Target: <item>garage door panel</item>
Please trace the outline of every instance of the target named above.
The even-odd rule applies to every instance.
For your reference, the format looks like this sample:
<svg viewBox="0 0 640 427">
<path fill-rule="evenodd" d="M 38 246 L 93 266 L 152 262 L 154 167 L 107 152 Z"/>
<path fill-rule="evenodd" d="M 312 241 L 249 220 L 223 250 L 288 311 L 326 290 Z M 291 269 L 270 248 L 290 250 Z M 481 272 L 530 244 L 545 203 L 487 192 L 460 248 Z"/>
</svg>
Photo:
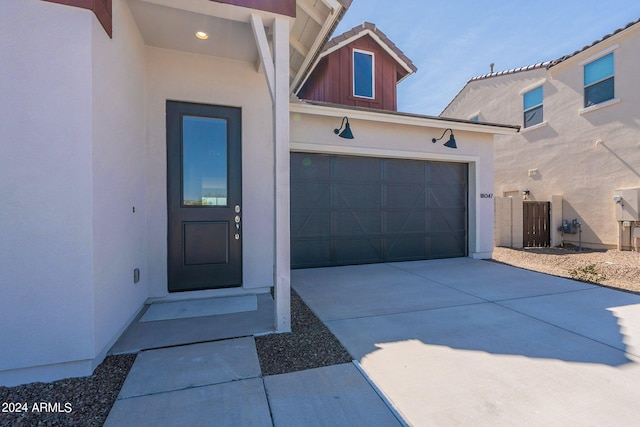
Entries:
<svg viewBox="0 0 640 427">
<path fill-rule="evenodd" d="M 374 238 L 353 238 L 351 239 L 342 239 L 336 242 L 335 249 L 335 262 L 338 264 L 355 264 L 380 262 L 382 254 L 382 240 Z"/>
<path fill-rule="evenodd" d="M 333 206 L 336 208 L 348 208 L 352 207 L 360 209 L 380 209 L 382 205 L 382 198 L 380 186 L 379 184 L 334 184 L 334 192 L 335 196 L 333 202 Z"/>
<path fill-rule="evenodd" d="M 298 238 L 321 237 L 330 235 L 331 231 L 331 217 L 325 212 L 291 212 L 291 231 L 292 235 Z"/>
<path fill-rule="evenodd" d="M 301 208 L 314 208 L 319 206 L 323 206 L 327 207 L 331 206 L 331 186 L 329 183 L 307 182 L 291 182 L 291 192 L 296 195 L 296 204 Z"/>
<path fill-rule="evenodd" d="M 389 239 L 389 243 L 387 249 L 387 261 L 404 261 L 414 259 L 423 259 L 427 256 L 425 242 L 425 238 L 421 236 L 419 237 L 408 237 Z"/>
<path fill-rule="evenodd" d="M 291 228 L 292 268 L 299 268 L 465 256 L 467 252 L 467 164 L 398 159 L 388 159 L 302 153 L 291 153 Z"/>
<path fill-rule="evenodd" d="M 291 176 L 299 177 L 304 180 L 310 180 L 327 181 L 331 180 L 331 156 L 314 154 L 308 155 L 303 154 L 291 159 Z"/>
<path fill-rule="evenodd" d="M 466 209 L 466 191 L 458 187 L 428 187 L 428 206 L 432 208 L 455 208 Z"/>
<path fill-rule="evenodd" d="M 427 182 L 435 184 L 443 184 L 463 186 L 466 187 L 467 183 L 467 165 L 462 163 L 431 162 L 430 162 L 427 171 Z"/>
<path fill-rule="evenodd" d="M 336 218 L 335 224 L 337 228 L 336 231 L 337 235 L 342 236 L 360 236 L 365 235 L 380 234 L 382 230 L 382 220 L 380 211 L 366 211 L 362 212 L 335 212 Z"/>
<path fill-rule="evenodd" d="M 466 238 L 463 234 L 455 235 L 439 235 L 435 234 L 428 237 L 429 238 L 430 258 L 448 258 L 465 256 Z"/>
<path fill-rule="evenodd" d="M 299 268 L 309 267 L 326 266 L 334 265 L 331 259 L 331 241 L 326 239 L 324 240 L 299 240 L 291 243 L 291 264 L 295 265 Z"/>
<path fill-rule="evenodd" d="M 453 210 L 449 210 L 447 211 L 433 211 L 428 214 L 428 223 L 427 228 L 433 233 L 453 233 L 466 230 L 462 223 L 463 221 L 464 214 L 465 213 Z"/>
<path fill-rule="evenodd" d="M 383 178 L 385 182 L 398 182 L 403 184 L 414 183 L 418 183 L 422 185 L 425 183 L 425 164 L 421 161 L 416 161 L 396 159 L 386 159 L 383 164 Z"/>
<path fill-rule="evenodd" d="M 413 233 L 425 233 L 427 229 L 426 212 L 423 210 L 416 210 L 414 211 L 397 211 L 389 212 L 385 215 L 387 219 L 386 224 L 386 230 L 392 230 L 396 233 L 410 234 Z"/>
<path fill-rule="evenodd" d="M 425 193 L 426 193 L 424 184 L 418 185 L 409 184 L 400 186 L 402 185 L 385 185 L 384 188 L 385 201 L 384 205 L 386 208 L 401 209 L 409 209 L 423 207 L 425 206 Z"/>
<path fill-rule="evenodd" d="M 334 169 L 332 179 L 339 182 L 346 182 L 369 183 L 381 180 L 381 159 L 374 158 L 342 156 L 334 156 Z"/>
</svg>

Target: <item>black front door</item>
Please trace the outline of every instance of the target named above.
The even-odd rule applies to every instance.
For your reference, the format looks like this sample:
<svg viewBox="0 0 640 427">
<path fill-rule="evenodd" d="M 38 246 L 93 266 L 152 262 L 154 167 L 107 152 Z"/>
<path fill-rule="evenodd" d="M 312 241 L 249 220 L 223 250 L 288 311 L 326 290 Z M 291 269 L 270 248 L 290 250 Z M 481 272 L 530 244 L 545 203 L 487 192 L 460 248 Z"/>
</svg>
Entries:
<svg viewBox="0 0 640 427">
<path fill-rule="evenodd" d="M 168 288 L 170 292 L 210 289 L 240 286 L 242 282 L 241 171 L 241 110 L 237 108 L 167 101 L 166 119 L 167 125 L 168 271 Z"/>
</svg>

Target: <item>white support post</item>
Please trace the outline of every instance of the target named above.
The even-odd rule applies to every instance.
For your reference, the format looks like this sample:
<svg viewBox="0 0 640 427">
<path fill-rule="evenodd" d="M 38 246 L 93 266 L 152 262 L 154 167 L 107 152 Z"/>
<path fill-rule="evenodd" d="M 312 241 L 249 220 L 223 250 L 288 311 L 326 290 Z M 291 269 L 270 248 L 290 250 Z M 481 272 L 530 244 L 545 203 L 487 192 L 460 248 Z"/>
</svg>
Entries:
<svg viewBox="0 0 640 427">
<path fill-rule="evenodd" d="M 289 20 L 283 17 L 276 17 L 274 21 L 273 41 L 274 59 L 274 95 L 273 110 L 274 132 L 274 166 L 275 188 L 275 241 L 274 280 L 275 308 L 275 326 L 277 332 L 289 332 L 291 328 L 290 283 L 290 159 L 289 83 Z"/>
<path fill-rule="evenodd" d="M 261 16 L 256 14 L 251 14 L 251 23 L 259 54 L 262 67 L 264 70 L 271 97 L 274 104 L 275 104 L 275 69 L 274 60 L 271 54 L 263 22 Z"/>
</svg>

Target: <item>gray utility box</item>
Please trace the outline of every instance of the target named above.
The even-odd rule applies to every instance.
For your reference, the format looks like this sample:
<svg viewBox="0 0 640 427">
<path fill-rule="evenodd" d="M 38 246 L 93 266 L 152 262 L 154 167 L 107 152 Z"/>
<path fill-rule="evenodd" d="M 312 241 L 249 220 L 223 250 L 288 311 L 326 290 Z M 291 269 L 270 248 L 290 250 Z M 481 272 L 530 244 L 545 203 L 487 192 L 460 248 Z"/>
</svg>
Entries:
<svg viewBox="0 0 640 427">
<path fill-rule="evenodd" d="M 621 197 L 620 201 L 616 202 L 616 221 L 640 221 L 640 203 L 639 205 L 640 198 L 640 188 L 635 188 L 633 189 L 622 189 L 614 190 L 614 195 Z"/>
<path fill-rule="evenodd" d="M 577 232 L 577 220 L 570 221 L 568 220 L 563 220 L 561 225 L 557 230 L 565 234 L 576 234 Z"/>
</svg>

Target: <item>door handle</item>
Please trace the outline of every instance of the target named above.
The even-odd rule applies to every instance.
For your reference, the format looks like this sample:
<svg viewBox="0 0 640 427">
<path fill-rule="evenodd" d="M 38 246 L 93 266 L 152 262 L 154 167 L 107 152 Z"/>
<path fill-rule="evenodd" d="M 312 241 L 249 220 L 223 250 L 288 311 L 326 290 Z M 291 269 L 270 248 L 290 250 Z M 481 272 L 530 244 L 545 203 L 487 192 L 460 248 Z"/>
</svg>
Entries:
<svg viewBox="0 0 640 427">
<path fill-rule="evenodd" d="M 239 240 L 240 238 L 240 228 L 241 218 L 239 212 L 240 214 L 240 206 L 236 204 L 235 209 L 236 215 L 234 219 L 236 230 L 235 236 L 235 240 Z"/>
</svg>

